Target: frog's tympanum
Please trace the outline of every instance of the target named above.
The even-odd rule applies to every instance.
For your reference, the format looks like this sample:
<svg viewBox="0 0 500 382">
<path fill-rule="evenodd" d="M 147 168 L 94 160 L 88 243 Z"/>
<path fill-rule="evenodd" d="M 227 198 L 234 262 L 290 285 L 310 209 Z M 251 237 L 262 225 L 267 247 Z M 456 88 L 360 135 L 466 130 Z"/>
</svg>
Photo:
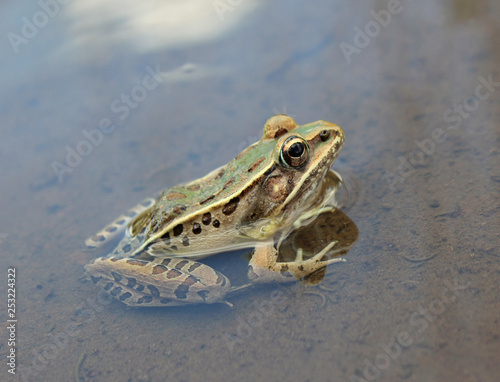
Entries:
<svg viewBox="0 0 500 382">
<path fill-rule="evenodd" d="M 344 144 L 344 131 L 338 126 L 325 120 L 298 126 L 292 118 L 284 115 L 276 115 L 266 122 L 261 140 L 248 147 L 226 165 L 197 180 L 164 190 L 156 200 L 147 199 L 85 242 L 89 247 L 98 247 L 125 232 L 124 236 L 113 251 L 106 256 L 96 259 L 86 266 L 87 273 L 96 284 L 120 301 L 131 306 L 169 306 L 196 303 L 210 303 L 225 302 L 225 296 L 236 289 L 226 276 L 197 260 L 221 252 L 248 247 L 255 248 L 249 264 L 248 276 L 252 283 L 267 282 L 284 282 L 303 278 L 341 259 L 337 258 L 322 260 L 334 245 L 335 240 L 314 256 L 304 259 L 300 249 L 294 261 L 278 262 L 280 243 L 293 231 L 308 224 L 319 215 L 333 209 L 332 200 L 341 183 L 337 174 L 330 169 Z"/>
</svg>

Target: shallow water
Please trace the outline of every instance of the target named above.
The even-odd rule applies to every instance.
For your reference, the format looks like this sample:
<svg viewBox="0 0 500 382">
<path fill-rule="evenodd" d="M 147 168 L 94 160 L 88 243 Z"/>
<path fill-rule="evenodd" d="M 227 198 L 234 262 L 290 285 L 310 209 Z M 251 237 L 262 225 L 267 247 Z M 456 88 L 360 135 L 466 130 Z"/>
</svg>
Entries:
<svg viewBox="0 0 500 382">
<path fill-rule="evenodd" d="M 49 8 L 10 1 L 0 3 L 2 46 L 0 53 L 1 157 L 0 269 L 5 278 L 0 291 L 7 296 L 7 267 L 16 267 L 17 306 L 16 341 L 17 376 L 12 378 L 4 361 L 0 379 L 44 381 L 205 381 L 209 380 L 386 381 L 496 381 L 500 370 L 499 240 L 500 26 L 500 4 L 495 1 L 396 1 L 218 1 L 102 1 L 73 1 Z M 275 113 L 290 113 L 300 124 L 322 119 L 342 125 L 347 140 L 334 168 L 355 185 L 357 198 L 343 210 L 359 229 L 359 238 L 343 263 L 330 266 L 321 286 L 287 285 L 256 288 L 231 299 L 234 308 L 222 305 L 159 309 L 128 309 L 119 302 L 104 300 L 94 285 L 83 278 L 83 265 L 98 255 L 82 250 L 84 240 L 133 205 L 165 187 L 196 178 L 232 159 L 245 147 L 259 139 L 264 122 Z M 245 251 L 208 260 L 230 277 L 246 267 Z M 7 322 L 3 325 L 0 351 L 4 360 L 9 351 Z M 100 135 L 92 131 L 100 126 L 106 132 Z M 87 154 L 78 160 L 72 150 Z"/>
</svg>

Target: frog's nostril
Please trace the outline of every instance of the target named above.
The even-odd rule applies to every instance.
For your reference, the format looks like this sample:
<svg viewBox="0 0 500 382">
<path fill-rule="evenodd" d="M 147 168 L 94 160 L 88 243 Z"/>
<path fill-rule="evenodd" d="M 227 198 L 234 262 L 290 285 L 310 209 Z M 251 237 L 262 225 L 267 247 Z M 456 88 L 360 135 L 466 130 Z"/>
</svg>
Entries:
<svg viewBox="0 0 500 382">
<path fill-rule="evenodd" d="M 330 134 L 329 130 L 322 130 L 319 135 L 321 140 L 324 141 L 325 141 L 329 138 Z"/>
</svg>

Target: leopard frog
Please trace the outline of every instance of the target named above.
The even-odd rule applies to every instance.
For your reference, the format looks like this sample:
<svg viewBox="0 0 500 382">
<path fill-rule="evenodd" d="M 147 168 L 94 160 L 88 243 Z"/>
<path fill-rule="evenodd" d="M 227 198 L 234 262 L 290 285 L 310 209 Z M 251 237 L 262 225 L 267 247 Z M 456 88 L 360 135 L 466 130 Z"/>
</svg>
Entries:
<svg viewBox="0 0 500 382">
<path fill-rule="evenodd" d="M 130 306 L 167 306 L 188 304 L 225 302 L 225 295 L 236 290 L 226 276 L 197 260 L 220 252 L 247 247 L 255 248 L 250 261 L 248 275 L 251 283 L 270 282 L 284 282 L 302 278 L 340 259 L 321 260 L 335 242 L 311 258 L 304 260 L 300 251 L 294 261 L 278 262 L 280 243 L 290 232 L 308 223 L 321 213 L 333 208 L 330 204 L 340 184 L 339 177 L 330 168 L 343 146 L 344 132 L 339 126 L 323 120 L 299 126 L 290 116 L 276 115 L 266 122 L 261 140 L 248 147 L 226 165 L 197 180 L 164 190 L 157 199 L 147 199 L 86 241 L 88 247 L 98 247 L 125 232 L 115 249 L 105 257 L 98 258 L 86 265 L 86 271 L 94 283 L 119 300 Z"/>
</svg>

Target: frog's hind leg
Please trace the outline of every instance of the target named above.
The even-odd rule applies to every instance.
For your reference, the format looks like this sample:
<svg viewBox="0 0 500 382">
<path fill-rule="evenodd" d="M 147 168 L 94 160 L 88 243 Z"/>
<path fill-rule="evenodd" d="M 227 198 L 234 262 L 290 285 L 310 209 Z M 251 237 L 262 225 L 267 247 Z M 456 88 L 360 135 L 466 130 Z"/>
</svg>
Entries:
<svg viewBox="0 0 500 382">
<path fill-rule="evenodd" d="M 86 248 L 92 249 L 100 247 L 110 242 L 123 232 L 131 221 L 138 215 L 152 206 L 155 201 L 153 198 L 147 198 L 120 216 L 97 233 L 85 241 Z"/>
<path fill-rule="evenodd" d="M 86 265 L 85 268 L 92 281 L 109 294 L 129 306 L 146 307 L 153 307 L 183 305 L 195 303 L 225 303 L 224 299 L 231 287 L 229 280 L 219 272 L 199 262 L 180 258 L 159 258 L 149 261 L 140 259 L 111 257 L 107 258 L 101 257 Z"/>
</svg>

